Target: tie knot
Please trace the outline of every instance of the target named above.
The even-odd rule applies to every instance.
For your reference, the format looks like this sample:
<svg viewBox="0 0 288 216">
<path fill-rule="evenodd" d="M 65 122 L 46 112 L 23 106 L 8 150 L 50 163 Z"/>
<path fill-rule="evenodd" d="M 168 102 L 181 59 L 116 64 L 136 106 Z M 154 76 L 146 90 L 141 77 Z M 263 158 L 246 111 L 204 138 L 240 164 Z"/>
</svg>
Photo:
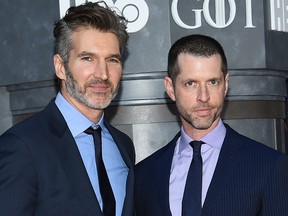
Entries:
<svg viewBox="0 0 288 216">
<path fill-rule="evenodd" d="M 196 153 L 201 153 L 201 145 L 205 142 L 201 141 L 193 140 L 195 141 L 193 141 L 189 143 L 193 149 L 193 153 L 196 154 L 194 153 L 198 154 Z"/>
<path fill-rule="evenodd" d="M 95 129 L 91 126 L 92 127 L 90 127 L 84 131 L 86 134 L 91 134 L 89 135 L 97 134 L 101 136 L 101 127 L 99 127 Z"/>
<path fill-rule="evenodd" d="M 93 139 L 95 145 L 97 146 L 101 145 L 101 127 L 99 127 L 95 129 L 92 126 L 90 127 L 84 131 L 87 134 L 92 135 Z"/>
</svg>

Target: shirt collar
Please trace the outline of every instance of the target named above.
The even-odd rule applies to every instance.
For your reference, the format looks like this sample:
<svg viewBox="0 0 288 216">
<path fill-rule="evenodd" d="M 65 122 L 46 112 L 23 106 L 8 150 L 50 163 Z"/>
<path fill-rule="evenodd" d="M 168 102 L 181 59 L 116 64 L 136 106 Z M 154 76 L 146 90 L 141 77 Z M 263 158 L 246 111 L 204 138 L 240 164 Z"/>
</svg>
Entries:
<svg viewBox="0 0 288 216">
<path fill-rule="evenodd" d="M 211 131 L 203 137 L 201 139 L 204 143 L 210 145 L 211 147 L 221 149 L 226 133 L 226 128 L 224 125 L 222 120 L 220 118 L 220 120 L 217 126 Z M 182 125 L 181 130 L 181 135 L 179 141 L 179 147 L 178 151 L 180 152 L 188 146 L 191 141 L 193 141 L 193 139 L 186 134 Z"/>
<path fill-rule="evenodd" d="M 102 129 L 102 131 L 106 131 L 104 129 L 104 112 L 102 115 L 98 123 L 96 124 L 94 123 L 90 120 L 84 115 L 76 109 L 64 98 L 60 92 L 59 92 L 56 97 L 55 101 L 56 105 L 60 111 L 64 118 L 70 131 L 71 131 L 72 135 L 74 138 L 91 126 L 96 128 L 99 124 Z"/>
</svg>

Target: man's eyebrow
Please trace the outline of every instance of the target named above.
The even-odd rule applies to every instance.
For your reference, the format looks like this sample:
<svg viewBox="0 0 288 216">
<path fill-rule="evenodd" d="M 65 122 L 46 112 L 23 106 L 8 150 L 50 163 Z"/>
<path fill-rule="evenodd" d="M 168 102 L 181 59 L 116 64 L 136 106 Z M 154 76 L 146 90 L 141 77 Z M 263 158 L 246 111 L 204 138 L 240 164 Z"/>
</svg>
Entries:
<svg viewBox="0 0 288 216">
<path fill-rule="evenodd" d="M 78 52 L 77 57 L 81 57 L 86 55 L 95 56 L 95 54 L 90 52 L 89 52 L 84 51 L 79 53 Z"/>
<path fill-rule="evenodd" d="M 119 54 L 111 54 L 111 55 L 107 57 L 109 58 L 116 58 L 120 60 L 122 60 L 122 56 Z"/>
<path fill-rule="evenodd" d="M 224 78 L 220 77 L 212 77 L 208 80 L 222 80 Z"/>
<path fill-rule="evenodd" d="M 94 57 L 92 56 L 97 56 L 97 54 L 85 51 L 82 52 L 81 51 L 78 55 L 77 53 L 77 57 L 82 57 L 88 55 Z M 122 56 L 119 54 L 110 54 L 112 55 L 108 55 L 107 58 L 116 58 L 120 60 L 122 60 Z"/>
</svg>

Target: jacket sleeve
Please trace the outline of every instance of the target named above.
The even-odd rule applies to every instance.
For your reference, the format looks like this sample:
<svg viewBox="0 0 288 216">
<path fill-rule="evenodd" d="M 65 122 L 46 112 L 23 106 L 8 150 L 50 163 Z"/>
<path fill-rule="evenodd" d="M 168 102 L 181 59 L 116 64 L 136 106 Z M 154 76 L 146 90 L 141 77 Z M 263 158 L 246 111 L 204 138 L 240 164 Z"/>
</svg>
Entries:
<svg viewBox="0 0 288 216">
<path fill-rule="evenodd" d="M 274 166 L 272 170 L 271 169 L 271 174 L 268 178 L 266 187 L 264 193 L 262 209 L 261 215 L 264 216 L 269 216 L 273 215 L 282 216 L 287 216 L 288 214 L 288 158 L 285 154 L 281 154 L 276 161 Z"/>
<path fill-rule="evenodd" d="M 29 150 L 23 141 L 18 137 L 14 135 L 9 133 L 4 133 L 0 138 L 0 207 L 0 216 L 31 216 L 34 214 L 35 208 L 37 188 L 37 178 L 34 165 L 33 164 L 33 160 L 29 151 Z"/>
</svg>

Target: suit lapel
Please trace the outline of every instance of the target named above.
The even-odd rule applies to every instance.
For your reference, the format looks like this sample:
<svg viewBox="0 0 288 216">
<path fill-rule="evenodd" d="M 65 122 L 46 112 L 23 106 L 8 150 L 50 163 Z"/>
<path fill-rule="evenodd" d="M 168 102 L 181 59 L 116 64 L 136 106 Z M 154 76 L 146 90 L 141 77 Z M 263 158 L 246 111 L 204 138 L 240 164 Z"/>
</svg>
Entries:
<svg viewBox="0 0 288 216">
<path fill-rule="evenodd" d="M 180 131 L 168 145 L 162 149 L 163 153 L 155 163 L 154 171 L 154 175 L 156 179 L 156 184 L 157 188 L 156 189 L 162 212 L 162 215 L 167 216 L 171 216 L 171 214 L 169 202 L 169 187 L 170 173 L 172 162 L 174 151 L 176 144 L 177 140 L 180 135 Z"/>
<path fill-rule="evenodd" d="M 69 181 L 70 181 L 73 192 L 74 191 L 83 207 L 84 211 L 86 211 L 87 215 L 102 215 L 100 207 L 90 181 L 77 146 L 73 137 L 67 126 L 65 121 L 54 102 L 50 103 L 45 111 L 46 120 L 49 124 L 50 128 L 48 128 L 48 132 L 46 135 L 48 141 L 52 146 L 56 154 L 60 161 Z"/>
<path fill-rule="evenodd" d="M 104 121 L 104 123 L 106 127 L 110 133 L 114 140 L 117 146 L 124 161 L 129 169 L 133 168 L 134 166 L 135 160 L 135 156 L 133 151 L 129 152 L 129 148 L 126 148 L 128 143 L 126 142 L 129 142 L 130 144 L 131 141 L 127 139 L 128 140 L 121 140 L 120 136 L 124 138 L 121 133 L 120 135 L 119 132 L 119 131 L 110 125 L 108 122 Z"/>
<path fill-rule="evenodd" d="M 235 133 L 229 126 L 225 125 L 227 129 L 226 135 L 222 146 L 217 164 L 208 190 L 202 211 L 202 215 L 211 215 L 215 206 L 215 200 L 218 200 L 226 184 L 229 180 L 236 164 L 238 163 L 239 158 L 241 154 L 239 150 L 243 145 L 243 144 L 235 142 L 235 136 L 232 134 Z"/>
<path fill-rule="evenodd" d="M 133 215 L 134 211 L 134 174 L 135 154 L 133 144 L 130 140 L 116 129 L 109 124 L 108 122 L 104 121 L 106 128 L 108 129 L 116 144 L 125 163 L 129 170 L 128 173 L 126 185 L 126 196 L 124 202 L 122 213 L 123 216 L 126 215 Z"/>
</svg>

